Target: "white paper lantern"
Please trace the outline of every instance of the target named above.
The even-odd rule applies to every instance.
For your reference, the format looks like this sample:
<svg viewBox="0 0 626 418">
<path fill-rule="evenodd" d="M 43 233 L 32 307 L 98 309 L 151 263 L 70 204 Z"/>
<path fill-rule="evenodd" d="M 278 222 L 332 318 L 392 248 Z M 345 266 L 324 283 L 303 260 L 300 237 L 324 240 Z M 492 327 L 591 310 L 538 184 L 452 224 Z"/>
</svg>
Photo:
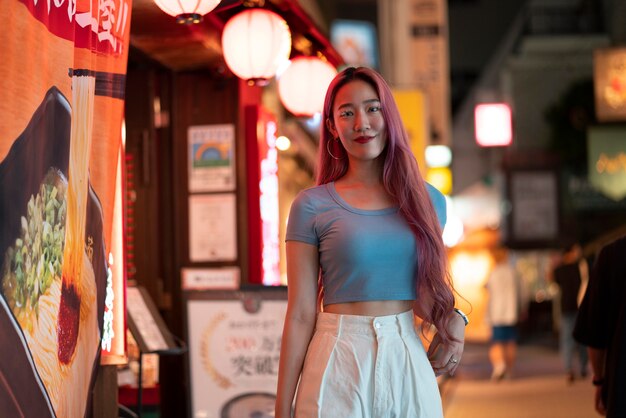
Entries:
<svg viewBox="0 0 626 418">
<path fill-rule="evenodd" d="M 177 22 L 187 24 L 194 23 L 198 23 L 202 20 L 202 16 L 209 13 L 217 7 L 221 0 L 155 0 L 155 2 L 160 9 L 166 13 L 177 18 Z"/>
<path fill-rule="evenodd" d="M 278 81 L 278 87 L 280 100 L 287 110 L 297 116 L 311 116 L 318 112 L 322 111 L 327 88 L 337 73 L 336 69 L 329 63 L 317 57 L 306 57 L 302 56 L 293 59 L 287 69 L 283 72 Z"/>
<path fill-rule="evenodd" d="M 288 61 L 291 49 L 291 33 L 285 20 L 275 13 L 264 9 L 249 9 L 236 15 L 227 22 L 224 28 L 222 36 L 222 48 L 226 63 L 232 72 L 240 78 L 247 80 L 252 83 L 266 84 L 268 79 L 272 78 L 276 73 L 277 69 Z"/>
</svg>

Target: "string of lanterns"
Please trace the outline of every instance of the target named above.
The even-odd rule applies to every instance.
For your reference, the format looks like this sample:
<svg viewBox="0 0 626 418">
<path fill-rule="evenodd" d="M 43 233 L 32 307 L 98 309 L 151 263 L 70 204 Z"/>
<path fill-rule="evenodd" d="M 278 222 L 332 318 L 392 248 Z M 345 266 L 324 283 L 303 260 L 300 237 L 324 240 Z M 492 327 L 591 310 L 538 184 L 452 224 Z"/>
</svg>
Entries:
<svg viewBox="0 0 626 418">
<path fill-rule="evenodd" d="M 291 32 L 287 23 L 280 15 L 266 9 L 255 7 L 240 12 L 226 22 L 222 35 L 222 49 L 227 66 L 238 77 L 247 81 L 251 85 L 267 85 L 270 79 L 275 77 L 280 68 L 286 68 L 278 79 L 279 97 L 284 107 L 296 116 L 310 116 L 322 111 L 325 91 L 337 72 L 331 64 L 317 56 L 300 56 L 289 61 L 292 42 Z M 221 0 L 154 0 L 158 7 L 166 13 L 177 18 L 177 23 L 186 24 L 200 23 L 202 16 L 217 8 Z"/>
</svg>

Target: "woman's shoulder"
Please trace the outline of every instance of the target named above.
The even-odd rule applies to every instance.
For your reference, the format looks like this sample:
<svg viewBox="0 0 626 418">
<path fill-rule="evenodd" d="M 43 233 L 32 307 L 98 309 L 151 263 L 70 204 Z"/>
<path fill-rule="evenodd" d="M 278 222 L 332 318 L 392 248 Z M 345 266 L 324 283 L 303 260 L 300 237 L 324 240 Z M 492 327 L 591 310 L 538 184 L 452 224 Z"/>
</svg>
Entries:
<svg viewBox="0 0 626 418">
<path fill-rule="evenodd" d="M 328 201 L 331 198 L 326 185 L 324 184 L 310 187 L 302 190 L 298 193 L 294 200 L 293 205 L 305 206 L 311 208 L 319 207 L 323 203 Z"/>
<path fill-rule="evenodd" d="M 442 229 L 445 225 L 447 220 L 446 201 L 445 197 L 439 190 L 429 183 L 425 181 L 427 191 L 428 191 L 431 201 L 436 212 L 439 220 L 440 225 Z"/>
<path fill-rule="evenodd" d="M 309 200 L 311 199 L 315 200 L 320 199 L 325 199 L 329 197 L 329 194 L 326 183 L 321 185 L 317 185 L 306 188 L 302 190 L 298 193 L 297 198 L 305 199 Z"/>
</svg>

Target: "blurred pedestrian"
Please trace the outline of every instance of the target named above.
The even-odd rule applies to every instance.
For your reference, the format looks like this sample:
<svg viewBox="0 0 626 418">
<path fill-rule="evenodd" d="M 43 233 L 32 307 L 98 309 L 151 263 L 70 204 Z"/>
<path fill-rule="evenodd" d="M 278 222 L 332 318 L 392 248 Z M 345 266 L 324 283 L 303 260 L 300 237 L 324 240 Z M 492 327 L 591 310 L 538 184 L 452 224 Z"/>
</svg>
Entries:
<svg viewBox="0 0 626 418">
<path fill-rule="evenodd" d="M 588 357 L 586 347 L 574 341 L 573 332 L 579 306 L 587 286 L 588 278 L 588 266 L 586 260 L 582 256 L 582 247 L 577 242 L 566 249 L 561 258 L 561 262 L 556 266 L 553 272 L 554 281 L 559 285 L 560 291 L 560 347 L 565 368 L 567 382 L 573 383 L 576 377 L 573 362 L 575 352 L 578 358 L 580 377 L 585 378 L 587 374 Z"/>
<path fill-rule="evenodd" d="M 593 383 L 596 387 L 595 404 L 597 412 L 610 418 L 626 416 L 626 236 L 613 242 L 602 249 L 593 265 L 588 287 L 580 308 L 574 331 L 574 339 L 587 346 L 593 372 Z"/>
<path fill-rule="evenodd" d="M 494 251 L 495 264 L 489 276 L 486 286 L 489 293 L 487 317 L 492 327 L 491 347 L 489 353 L 490 360 L 492 365 L 492 379 L 498 381 L 506 377 L 512 377 L 517 351 L 517 324 L 519 320 L 520 304 L 520 287 L 514 270 L 509 261 L 508 252 L 505 248 L 499 248 Z"/>
<path fill-rule="evenodd" d="M 322 118 L 323 127 L 319 145 L 318 185 L 300 192 L 291 207 L 286 237 L 287 244 L 288 302 L 282 341 L 277 389 L 276 418 L 292 417 L 292 401 L 296 398 L 294 415 L 298 417 L 444 417 L 435 374 L 454 373 L 462 355 L 467 317 L 454 306 L 455 301 L 441 232 L 445 221 L 445 200 L 442 194 L 423 180 L 408 143 L 408 138 L 389 87 L 379 74 L 369 68 L 347 68 L 337 75 L 328 88 Z M 415 329 L 414 314 L 437 329 L 427 354 Z"/>
</svg>

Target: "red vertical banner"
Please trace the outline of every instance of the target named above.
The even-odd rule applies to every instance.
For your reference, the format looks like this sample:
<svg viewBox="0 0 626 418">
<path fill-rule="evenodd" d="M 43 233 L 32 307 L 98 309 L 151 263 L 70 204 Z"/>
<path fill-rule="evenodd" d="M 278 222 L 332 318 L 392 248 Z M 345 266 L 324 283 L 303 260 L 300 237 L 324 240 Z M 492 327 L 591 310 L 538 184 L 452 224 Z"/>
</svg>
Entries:
<svg viewBox="0 0 626 418">
<path fill-rule="evenodd" d="M 0 125 L 0 358 L 13 360 L 0 362 L 0 410 L 3 416 L 82 417 L 86 415 L 92 387 L 104 347 L 105 357 L 124 359 L 123 344 L 114 343 L 113 337 L 123 338 L 123 251 L 114 237 L 121 224 L 121 211 L 115 209 L 121 172 L 118 168 L 131 10 L 131 0 L 6 0 L 0 10 L 2 25 L 0 32 L 0 112 L 4 121 Z"/>
<path fill-rule="evenodd" d="M 268 111 L 259 106 L 251 105 L 245 107 L 245 125 L 248 207 L 248 236 L 249 244 L 248 248 L 249 278 L 250 283 L 270 285 L 280 285 L 279 259 L 280 255 L 279 246 L 278 162 L 278 153 L 275 145 L 277 128 L 276 118 Z"/>
</svg>

